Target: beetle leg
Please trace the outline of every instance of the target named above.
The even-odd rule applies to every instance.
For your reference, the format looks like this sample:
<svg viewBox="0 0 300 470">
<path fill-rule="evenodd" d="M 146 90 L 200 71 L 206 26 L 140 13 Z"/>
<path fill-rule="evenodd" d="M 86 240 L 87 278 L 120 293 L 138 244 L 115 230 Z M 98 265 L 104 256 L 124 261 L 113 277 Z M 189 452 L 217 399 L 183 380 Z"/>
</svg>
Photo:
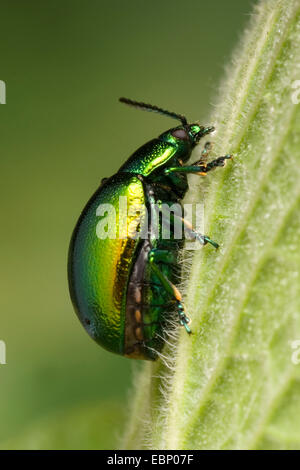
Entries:
<svg viewBox="0 0 300 470">
<path fill-rule="evenodd" d="M 158 250 L 152 249 L 149 253 L 149 263 L 153 271 L 159 279 L 161 283 L 164 288 L 177 303 L 177 309 L 180 324 L 184 327 L 187 333 L 191 334 L 191 330 L 189 327 L 190 320 L 185 313 L 185 309 L 184 305 L 182 301 L 182 296 L 180 292 L 175 285 L 170 282 L 168 278 L 164 275 L 156 264 L 157 260 L 156 256 L 158 256 L 156 252 L 160 252 L 159 257 L 161 261 L 161 252 L 168 250 Z"/>
<path fill-rule="evenodd" d="M 185 173 L 190 173 L 200 175 L 206 175 L 210 171 L 218 167 L 224 167 L 227 160 L 232 158 L 232 155 L 226 155 L 217 158 L 208 163 L 206 163 L 200 160 L 191 165 L 179 167 L 171 167 L 164 170 L 165 174 L 176 173 L 174 172 Z"/>
<path fill-rule="evenodd" d="M 229 160 L 233 158 L 233 156 L 229 154 L 227 154 L 227 155 L 219 157 L 206 164 L 205 169 L 205 173 L 206 173 L 218 167 L 224 167 L 226 163 L 226 160 Z"/>
<path fill-rule="evenodd" d="M 170 217 L 171 215 L 171 217 L 179 219 L 184 226 L 185 227 L 185 231 L 189 234 L 190 237 L 195 239 L 199 241 L 202 245 L 207 245 L 205 244 L 209 243 L 217 249 L 219 248 L 219 244 L 214 241 L 206 235 L 204 235 L 195 230 L 189 222 L 179 215 L 173 212 L 171 213 L 164 211 L 164 209 L 161 205 L 160 209 L 162 213 Z"/>
<path fill-rule="evenodd" d="M 202 245 L 207 245 L 205 244 L 209 243 L 217 249 L 219 248 L 219 244 L 207 236 L 200 233 L 194 229 L 190 223 L 186 220 L 182 218 L 182 221 L 185 227 L 186 233 L 187 231 L 190 236 L 190 237 L 195 239 L 199 241 Z"/>
<path fill-rule="evenodd" d="M 206 142 L 202 151 L 201 150 L 201 155 L 200 159 L 193 163 L 191 164 L 194 166 L 200 166 L 203 165 L 204 167 L 207 162 L 208 157 L 212 149 L 213 145 L 211 142 Z"/>
<path fill-rule="evenodd" d="M 212 149 L 212 143 L 210 142 L 206 142 L 203 149 L 201 153 L 201 157 L 199 161 L 199 162 L 203 162 L 207 160 L 208 157 L 210 152 Z"/>
</svg>

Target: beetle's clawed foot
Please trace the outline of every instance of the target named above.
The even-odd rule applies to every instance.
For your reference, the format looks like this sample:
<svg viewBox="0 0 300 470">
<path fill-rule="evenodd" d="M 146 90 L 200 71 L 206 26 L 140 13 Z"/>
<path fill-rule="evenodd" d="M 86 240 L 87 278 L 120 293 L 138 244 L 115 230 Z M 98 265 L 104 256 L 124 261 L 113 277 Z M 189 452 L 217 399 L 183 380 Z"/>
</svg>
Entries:
<svg viewBox="0 0 300 470">
<path fill-rule="evenodd" d="M 181 326 L 183 326 L 188 334 L 191 334 L 192 332 L 189 326 L 189 325 L 191 322 L 190 318 L 185 314 L 185 310 L 183 305 L 180 301 L 178 304 L 178 310 L 179 322 Z"/>
<path fill-rule="evenodd" d="M 208 243 L 212 245 L 215 249 L 217 249 L 219 248 L 219 244 L 208 237 L 208 236 L 200 234 L 201 233 L 193 232 L 196 234 L 195 238 L 199 241 L 200 241 L 201 244 L 205 246 Z"/>
</svg>

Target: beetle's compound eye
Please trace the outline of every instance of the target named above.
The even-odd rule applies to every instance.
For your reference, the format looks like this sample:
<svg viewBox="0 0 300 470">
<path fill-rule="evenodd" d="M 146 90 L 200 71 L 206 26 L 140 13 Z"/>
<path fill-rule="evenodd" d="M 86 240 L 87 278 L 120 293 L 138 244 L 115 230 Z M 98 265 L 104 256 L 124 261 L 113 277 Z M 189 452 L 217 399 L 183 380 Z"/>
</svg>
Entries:
<svg viewBox="0 0 300 470">
<path fill-rule="evenodd" d="M 189 136 L 185 129 L 177 129 L 173 131 L 172 134 L 174 137 L 183 140 L 189 140 Z"/>
</svg>

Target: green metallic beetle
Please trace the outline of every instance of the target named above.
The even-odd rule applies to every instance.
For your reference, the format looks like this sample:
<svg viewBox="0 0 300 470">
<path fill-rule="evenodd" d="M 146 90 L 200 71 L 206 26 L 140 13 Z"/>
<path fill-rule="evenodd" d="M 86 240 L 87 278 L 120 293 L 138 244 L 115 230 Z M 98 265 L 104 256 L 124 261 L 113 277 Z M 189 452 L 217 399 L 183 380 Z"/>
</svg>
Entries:
<svg viewBox="0 0 300 470">
<path fill-rule="evenodd" d="M 71 299 L 78 317 L 89 334 L 95 341 L 108 350 L 131 358 L 153 360 L 157 358 L 164 345 L 166 332 L 176 313 L 180 323 L 190 334 L 189 321 L 181 296 L 176 284 L 180 275 L 179 252 L 183 245 L 183 237 L 177 239 L 174 235 L 175 222 L 179 220 L 191 237 L 203 244 L 210 243 L 217 249 L 217 244 L 208 237 L 197 232 L 178 214 L 172 214 L 169 239 L 162 237 L 163 211 L 157 216 L 156 207 L 168 207 L 181 202 L 188 188 L 187 173 L 204 175 L 216 167 L 223 166 L 230 155 L 225 155 L 208 163 L 204 162 L 209 149 L 209 142 L 205 147 L 200 160 L 188 166 L 183 164 L 190 158 L 192 150 L 202 137 L 212 132 L 214 128 L 188 123 L 184 116 L 164 110 L 155 106 L 122 98 L 121 102 L 146 110 L 160 113 L 180 121 L 180 126 L 170 129 L 141 147 L 132 155 L 114 176 L 105 179 L 85 207 L 74 230 L 69 248 L 68 273 Z M 107 231 L 106 236 L 98 236 L 104 219 L 105 226 L 116 227 L 112 232 Z M 120 207 L 120 200 L 126 200 L 125 232 L 123 221 L 120 229 L 124 208 Z M 139 206 L 139 211 L 129 212 L 132 207 Z M 155 234 L 153 228 L 156 222 L 158 230 Z"/>
</svg>

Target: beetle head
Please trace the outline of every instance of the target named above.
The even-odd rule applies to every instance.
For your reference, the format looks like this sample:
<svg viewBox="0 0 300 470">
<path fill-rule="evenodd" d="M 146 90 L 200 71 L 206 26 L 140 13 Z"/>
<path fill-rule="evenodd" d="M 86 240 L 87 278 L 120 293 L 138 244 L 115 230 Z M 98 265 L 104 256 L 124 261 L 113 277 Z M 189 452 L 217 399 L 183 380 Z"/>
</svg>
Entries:
<svg viewBox="0 0 300 470">
<path fill-rule="evenodd" d="M 177 145 L 185 156 L 182 160 L 184 161 L 189 158 L 189 152 L 199 141 L 202 137 L 214 131 L 214 127 L 206 127 L 195 123 L 191 124 L 188 124 L 186 117 L 182 115 L 162 109 L 157 106 L 135 101 L 125 98 L 120 98 L 120 101 L 124 103 L 147 111 L 151 111 L 159 113 L 180 121 L 181 125 L 175 128 L 170 129 L 159 136 L 161 139 Z"/>
</svg>

